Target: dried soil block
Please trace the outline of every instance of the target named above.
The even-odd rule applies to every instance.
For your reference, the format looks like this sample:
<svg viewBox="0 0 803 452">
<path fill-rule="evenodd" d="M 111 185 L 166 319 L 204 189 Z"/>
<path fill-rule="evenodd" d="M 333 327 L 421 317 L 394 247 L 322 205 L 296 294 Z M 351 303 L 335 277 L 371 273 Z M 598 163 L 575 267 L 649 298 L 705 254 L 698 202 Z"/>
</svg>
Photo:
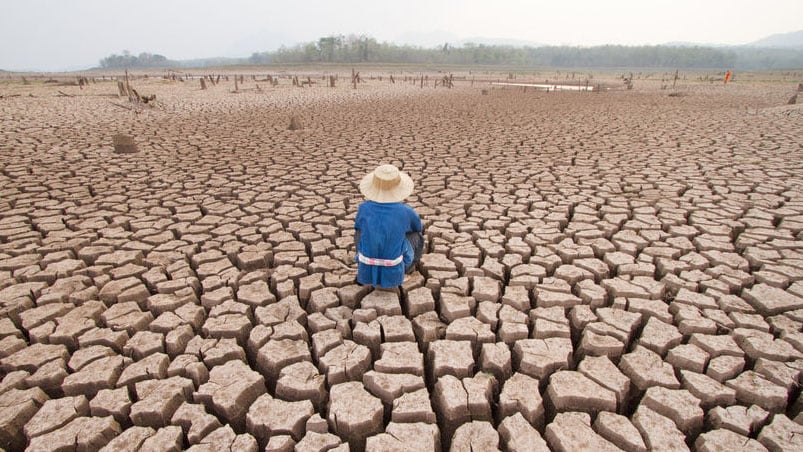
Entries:
<svg viewBox="0 0 803 452">
<path fill-rule="evenodd" d="M 608 412 L 601 412 L 597 416 L 592 428 L 604 438 L 621 448 L 630 452 L 646 452 L 647 450 L 644 442 L 639 432 L 629 419 L 621 415 Z"/>
<path fill-rule="evenodd" d="M 121 432 L 121 426 L 111 417 L 98 418 L 86 417 L 77 417 L 60 429 L 36 437 L 31 440 L 26 450 L 35 451 L 69 450 L 98 450 L 107 444 Z"/>
<path fill-rule="evenodd" d="M 538 379 L 545 379 L 555 371 L 562 369 L 569 369 L 573 364 L 573 349 L 570 338 L 548 338 L 546 339 L 529 339 L 516 341 L 513 350 L 514 370 Z"/>
<path fill-rule="evenodd" d="M 386 316 L 402 315 L 402 312 L 399 295 L 396 291 L 382 290 L 374 290 L 363 297 L 358 306 L 363 309 L 371 309 L 376 310 L 377 316 L 388 315 Z"/>
<path fill-rule="evenodd" d="M 474 361 L 471 342 L 465 341 L 438 340 L 430 343 L 427 353 L 428 370 L 431 372 L 430 381 L 437 381 L 441 376 L 448 375 L 452 375 L 459 378 L 468 377 L 474 375 Z"/>
<path fill-rule="evenodd" d="M 25 371 L 14 371 L 5 375 L 0 383 L 0 394 L 3 394 L 13 389 L 26 389 L 26 379 L 31 375 Z"/>
<path fill-rule="evenodd" d="M 182 444 L 182 431 L 180 427 L 174 426 L 167 426 L 157 430 L 154 434 L 144 440 L 141 446 L 141 450 L 152 450 L 175 451 L 181 450 Z"/>
<path fill-rule="evenodd" d="M 498 381 L 502 382 L 508 379 L 512 372 L 512 361 L 510 349 L 505 343 L 486 343 L 482 345 L 480 353 L 480 369 L 484 372 L 494 375 Z"/>
<path fill-rule="evenodd" d="M 315 360 L 318 361 L 327 353 L 334 348 L 342 344 L 344 339 L 340 331 L 333 329 L 328 329 L 312 335 L 312 355 Z"/>
<path fill-rule="evenodd" d="M 62 387 L 64 394 L 70 396 L 85 395 L 88 397 L 92 397 L 103 389 L 112 389 L 116 387 L 116 383 L 124 368 L 130 359 L 117 355 L 100 358 L 94 361 L 81 368 L 81 370 L 69 375 L 63 380 Z"/>
<path fill-rule="evenodd" d="M 498 414 L 499 418 L 510 416 L 519 411 L 528 422 L 537 428 L 542 428 L 544 424 L 544 412 L 545 412 L 543 400 L 539 391 L 539 381 L 524 374 L 516 373 L 511 378 L 504 382 L 499 398 L 498 407 L 499 405 Z"/>
<path fill-rule="evenodd" d="M 479 302 L 486 301 L 495 302 L 499 301 L 501 294 L 501 286 L 499 281 L 488 277 L 477 277 L 473 279 L 472 284 L 473 289 L 471 295 Z"/>
<path fill-rule="evenodd" d="M 121 387 L 135 384 L 136 382 L 148 379 L 161 379 L 166 378 L 168 368 L 170 361 L 167 355 L 160 353 L 155 353 L 143 359 L 127 365 L 118 378 L 116 383 L 116 387 Z"/>
<path fill-rule="evenodd" d="M 441 339 L 445 336 L 446 324 L 440 320 L 438 315 L 435 311 L 430 311 L 413 318 L 413 327 L 414 333 L 418 342 L 421 347 L 426 347 L 430 343 Z"/>
<path fill-rule="evenodd" d="M 724 382 L 726 386 L 736 391 L 736 399 L 743 404 L 748 405 L 757 405 L 771 412 L 776 413 L 783 412 L 787 405 L 788 394 L 785 388 L 773 383 L 754 371 L 745 371 L 735 378 Z"/>
<path fill-rule="evenodd" d="M 272 397 L 268 394 L 262 394 L 248 409 L 246 420 L 246 430 L 255 437 L 262 446 L 267 445 L 270 438 L 277 435 L 289 435 L 296 441 L 300 441 L 304 435 L 306 422 L 315 412 L 311 402 L 307 400 L 290 402 Z"/>
<path fill-rule="evenodd" d="M 0 395 L 0 446 L 7 450 L 22 450 L 25 445 L 25 436 L 23 428 L 40 409 L 49 398 L 40 388 L 32 388 L 27 390 L 11 389 Z"/>
<path fill-rule="evenodd" d="M 392 413 L 391 418 L 393 422 L 400 423 L 425 423 L 434 424 L 436 421 L 436 417 L 431 405 L 430 396 L 427 389 L 420 389 L 415 391 L 409 392 L 403 394 L 392 402 Z"/>
<path fill-rule="evenodd" d="M 649 450 L 659 449 L 668 450 L 688 451 L 689 449 L 685 442 L 685 437 L 682 432 L 678 429 L 672 420 L 661 415 L 643 405 L 639 405 L 635 413 L 631 418 L 633 423 L 636 427 L 643 438 Z"/>
<path fill-rule="evenodd" d="M 377 372 L 411 374 L 420 376 L 424 376 L 424 359 L 423 354 L 419 352 L 417 343 L 403 342 L 397 343 L 385 343 L 381 344 L 381 359 L 374 362 L 373 367 Z"/>
<path fill-rule="evenodd" d="M 139 450 L 144 441 L 155 434 L 156 430 L 150 427 L 133 426 L 126 429 L 100 449 L 101 452 L 130 451 L 128 450 L 135 451 Z"/>
<path fill-rule="evenodd" d="M 663 356 L 672 348 L 681 344 L 683 340 L 683 336 L 674 325 L 663 322 L 653 317 L 650 317 L 644 327 L 637 343 L 641 346 Z"/>
<path fill-rule="evenodd" d="M 702 452 L 732 450 L 739 450 L 757 452 L 769 450 L 759 442 L 755 440 L 726 429 L 719 429 L 707 432 L 699 436 L 694 443 L 695 450 Z"/>
<path fill-rule="evenodd" d="M 413 318 L 422 313 L 435 310 L 435 301 L 431 289 L 424 287 L 420 287 L 409 291 L 403 299 L 406 312 L 409 318 Z"/>
<path fill-rule="evenodd" d="M 136 383 L 135 388 L 137 400 L 130 408 L 130 421 L 135 425 L 158 428 L 168 425 L 174 413 L 181 405 L 191 397 L 194 386 L 190 380 L 179 377 L 173 377 L 163 380 L 147 380 Z"/>
<path fill-rule="evenodd" d="M 520 413 L 516 413 L 511 416 L 505 418 L 498 426 L 498 431 L 502 439 L 503 444 L 506 450 L 513 452 L 536 451 L 546 452 L 550 450 L 546 442 L 539 433 Z"/>
<path fill-rule="evenodd" d="M 159 353 L 164 354 L 164 334 L 147 331 L 140 331 L 128 340 L 123 349 L 123 354 L 131 357 L 136 360 L 140 360 L 153 354 Z"/>
<path fill-rule="evenodd" d="M 619 368 L 631 381 L 635 387 L 642 391 L 644 391 L 653 386 L 662 386 L 671 389 L 680 389 L 680 384 L 675 375 L 674 370 L 671 365 L 663 361 L 660 356 L 653 352 L 641 347 L 637 347 L 633 352 L 623 355 L 619 364 Z"/>
<path fill-rule="evenodd" d="M 447 438 L 451 438 L 454 433 L 459 426 L 471 420 L 471 413 L 468 404 L 468 393 L 460 380 L 451 375 L 446 375 L 437 379 L 433 393 L 433 402 L 434 408 L 437 414 L 438 422 L 442 435 Z"/>
<path fill-rule="evenodd" d="M 803 308 L 803 297 L 795 295 L 782 289 L 764 284 L 757 284 L 749 289 L 745 289 L 742 293 L 742 298 L 746 301 L 760 313 L 765 316 L 770 316 L 779 314 L 785 312 Z"/>
<path fill-rule="evenodd" d="M 567 412 L 557 414 L 552 423 L 546 426 L 546 439 L 548 444 L 552 450 L 562 451 L 585 450 L 608 451 L 616 451 L 621 450 L 615 445 L 596 433 L 591 427 L 591 421 L 590 417 L 587 413 Z"/>
<path fill-rule="evenodd" d="M 334 434 L 328 433 L 307 432 L 303 439 L 295 445 L 295 449 L 289 449 L 298 452 L 310 452 L 333 451 L 342 451 L 344 452 L 349 450 L 348 444 L 342 444 L 340 438 Z M 345 445 L 345 449 L 341 448 Z"/>
<path fill-rule="evenodd" d="M 233 360 L 211 369 L 208 382 L 199 387 L 194 396 L 196 402 L 202 403 L 217 415 L 240 430 L 245 427 L 246 415 L 249 406 L 259 397 L 267 391 L 263 376 L 252 370 L 243 361 Z"/>
<path fill-rule="evenodd" d="M 5 372 L 11 372 L 19 370 L 24 370 L 30 373 L 34 373 L 40 367 L 48 362 L 56 360 L 69 361 L 69 353 L 67 348 L 63 345 L 33 344 L 12 354 L 0 360 L 0 368 Z"/>
<path fill-rule="evenodd" d="M 180 426 L 190 445 L 198 444 L 205 436 L 222 426 L 217 417 L 207 412 L 203 405 L 197 404 L 185 403 L 176 410 L 171 419 L 172 424 Z"/>
<path fill-rule="evenodd" d="M 269 385 L 277 380 L 281 369 L 291 364 L 303 361 L 312 361 L 308 345 L 305 341 L 284 339 L 285 340 L 269 340 L 264 346 L 260 348 L 257 356 L 256 365 L 260 372 L 267 377 Z"/>
<path fill-rule="evenodd" d="M 778 414 L 773 417 L 773 421 L 762 429 L 757 440 L 769 450 L 799 450 L 803 445 L 803 429 L 801 425 L 791 420 L 785 414 Z"/>
<path fill-rule="evenodd" d="M 708 412 L 706 416 L 706 422 L 714 428 L 722 428 L 730 430 L 745 436 L 751 436 L 761 428 L 768 420 L 770 413 L 757 405 L 753 405 L 749 407 L 738 405 L 733 405 L 726 407 L 715 407 Z"/>
<path fill-rule="evenodd" d="M 474 317 L 464 317 L 453 321 L 446 327 L 446 340 L 457 341 L 470 341 L 475 355 L 479 355 L 480 350 L 482 346 L 487 343 L 494 343 L 496 337 L 488 325 L 478 320 Z"/>
<path fill-rule="evenodd" d="M 681 344 L 669 350 L 665 360 L 675 368 L 689 370 L 698 373 L 703 373 L 708 361 L 709 355 L 702 349 L 692 344 Z"/>
<path fill-rule="evenodd" d="M 383 342 L 415 342 L 415 337 L 413 331 L 411 322 L 405 317 L 401 315 L 387 316 L 378 316 L 377 320 L 381 326 Z"/>
<path fill-rule="evenodd" d="M 267 452 L 292 452 L 295 450 L 296 442 L 288 435 L 277 435 L 271 437 L 264 449 Z M 322 434 L 321 432 L 315 432 L 318 434 Z M 319 448 L 313 450 L 321 450 Z"/>
<path fill-rule="evenodd" d="M 289 401 L 302 401 L 306 400 L 310 401 L 317 410 L 320 410 L 327 396 L 327 392 L 325 386 L 325 376 L 320 374 L 315 366 L 311 362 L 303 361 L 283 368 L 280 372 L 275 391 L 277 397 Z"/>
<path fill-rule="evenodd" d="M 130 412 L 132 403 L 127 388 L 119 388 L 117 389 L 106 389 L 99 391 L 95 397 L 89 402 L 90 412 L 93 417 L 102 417 L 111 416 L 121 425 L 127 423 Z"/>
<path fill-rule="evenodd" d="M 689 392 L 685 390 L 674 390 L 661 387 L 650 387 L 641 399 L 641 404 L 661 415 L 671 419 L 684 434 L 694 438 L 701 430 L 703 426 L 703 418 L 704 414 L 700 404 L 700 400 L 695 397 Z"/>
<path fill-rule="evenodd" d="M 729 406 L 734 404 L 736 400 L 736 391 L 726 386 L 706 375 L 686 370 L 680 370 L 681 379 L 683 388 L 687 390 L 694 396 L 700 400 L 701 406 L 705 411 L 715 406 Z"/>
<path fill-rule="evenodd" d="M 327 352 L 325 356 L 319 360 L 319 368 L 322 373 L 326 374 L 327 384 L 333 385 L 350 381 L 361 381 L 365 372 L 369 370 L 371 366 L 371 355 L 370 350 L 366 347 L 347 340 L 340 345 Z"/>
<path fill-rule="evenodd" d="M 499 451 L 499 435 L 491 423 L 483 421 L 472 421 L 464 424 L 457 428 L 451 440 L 450 451 L 461 452 L 471 452 L 475 450 L 490 451 Z"/>
<path fill-rule="evenodd" d="M 383 425 L 383 408 L 381 400 L 367 393 L 360 382 L 348 382 L 335 385 L 331 387 L 327 419 L 331 430 L 348 442 L 351 449 L 359 451 L 365 449 L 365 442 L 366 438 L 382 431 Z"/>
<path fill-rule="evenodd" d="M 363 376 L 362 380 L 366 390 L 380 399 L 384 403 L 388 405 L 392 404 L 395 399 L 406 393 L 426 388 L 423 377 L 410 374 L 391 374 L 372 371 L 368 371 Z"/>
<path fill-rule="evenodd" d="M 426 452 L 436 452 L 440 450 L 441 439 L 437 427 L 431 424 L 417 423 L 402 424 L 390 422 L 383 433 L 369 437 L 366 442 L 366 451 L 381 452 L 395 450 L 412 450 Z"/>
<path fill-rule="evenodd" d="M 603 387 L 581 373 L 574 371 L 558 371 L 551 375 L 546 392 L 548 404 L 557 412 L 577 411 L 586 412 L 593 415 L 601 411 L 615 412 L 617 408 L 616 394 L 612 391 Z"/>
<path fill-rule="evenodd" d="M 24 429 L 25 435 L 28 439 L 45 434 L 62 427 L 77 417 L 86 416 L 90 415 L 89 403 L 86 397 L 82 395 L 80 396 L 47 400 L 35 415 L 25 425 Z"/>
</svg>

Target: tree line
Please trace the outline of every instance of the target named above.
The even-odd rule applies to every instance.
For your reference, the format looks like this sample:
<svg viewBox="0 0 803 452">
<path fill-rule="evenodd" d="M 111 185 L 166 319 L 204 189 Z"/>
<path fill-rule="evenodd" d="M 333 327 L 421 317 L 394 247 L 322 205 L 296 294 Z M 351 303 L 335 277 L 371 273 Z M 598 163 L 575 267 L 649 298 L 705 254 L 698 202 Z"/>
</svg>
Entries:
<svg viewBox="0 0 803 452">
<path fill-rule="evenodd" d="M 121 69 L 125 68 L 129 69 L 146 68 L 164 68 L 177 65 L 177 62 L 169 60 L 162 55 L 143 52 L 138 55 L 134 55 L 125 49 L 121 55 L 113 54 L 100 60 L 100 67 L 106 69 Z"/>
<path fill-rule="evenodd" d="M 483 66 L 590 68 L 615 68 L 642 67 L 695 69 L 730 68 L 747 70 L 803 68 L 803 49 L 786 49 L 738 47 L 670 46 L 633 46 L 611 45 L 588 47 L 561 46 L 523 47 L 469 43 L 458 46 L 447 44 L 431 48 L 426 48 L 382 42 L 365 35 L 333 35 L 320 38 L 316 41 L 303 43 L 269 52 L 257 52 L 244 59 L 208 60 L 233 64 L 263 64 L 369 63 Z M 112 55 L 101 60 L 101 68 L 145 68 L 205 66 L 204 60 L 188 62 L 172 61 L 161 55 L 142 53 L 136 56 L 124 51 L 122 55 Z"/>
</svg>

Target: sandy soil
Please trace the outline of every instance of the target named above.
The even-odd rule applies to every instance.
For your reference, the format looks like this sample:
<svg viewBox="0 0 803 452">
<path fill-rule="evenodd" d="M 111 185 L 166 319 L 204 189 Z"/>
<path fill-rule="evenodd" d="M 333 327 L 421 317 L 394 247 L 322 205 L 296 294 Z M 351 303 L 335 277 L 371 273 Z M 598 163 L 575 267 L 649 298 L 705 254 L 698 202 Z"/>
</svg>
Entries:
<svg viewBox="0 0 803 452">
<path fill-rule="evenodd" d="M 803 110 L 786 102 L 798 87 L 793 74 L 740 74 L 727 86 L 690 74 L 674 88 L 658 74 L 637 74 L 633 90 L 625 90 L 618 73 L 597 73 L 591 83 L 607 88 L 600 93 L 552 92 L 489 85 L 508 74 L 457 73 L 453 90 L 432 85 L 442 74 L 430 73 L 424 87 L 411 79 L 419 73 L 366 71 L 356 90 L 342 72 L 336 88 L 326 88 L 321 71 L 308 70 L 314 87 L 294 88 L 286 76 L 272 87 L 262 74 L 248 74 L 235 93 L 233 75 L 203 91 L 197 78 L 180 81 L 138 76 L 131 81 L 141 95 L 157 95 L 155 104 L 137 105 L 117 96 L 117 82 L 99 78 L 82 89 L 32 77 L 0 80 L 0 446 L 6 450 L 70 448 L 121 450 L 412 450 L 722 449 L 801 450 L 803 434 L 799 385 L 803 353 Z M 425 224 L 426 255 L 397 294 L 355 285 L 352 234 L 361 177 L 381 163 L 395 163 L 414 178 L 416 189 L 409 201 Z M 114 134 L 133 135 L 139 153 L 114 153 Z M 516 76 L 516 82 L 567 81 L 567 72 Z M 291 115 L 300 119 L 304 130 L 288 131 Z"/>
</svg>

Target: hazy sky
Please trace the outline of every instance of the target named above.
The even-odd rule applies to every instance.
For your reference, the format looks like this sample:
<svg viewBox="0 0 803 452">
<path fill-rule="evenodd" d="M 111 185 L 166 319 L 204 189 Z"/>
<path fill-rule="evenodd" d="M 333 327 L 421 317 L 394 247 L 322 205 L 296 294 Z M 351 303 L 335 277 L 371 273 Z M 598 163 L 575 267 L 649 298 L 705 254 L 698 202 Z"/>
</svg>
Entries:
<svg viewBox="0 0 803 452">
<path fill-rule="evenodd" d="M 429 46 L 471 38 L 503 38 L 547 44 L 595 45 L 604 44 L 658 44 L 676 41 L 731 44 L 744 44 L 770 35 L 803 29 L 803 0 L 547 0 L 432 0 L 325 0 L 139 0 L 132 2 L 101 0 L 3 0 L 0 10 L 0 69 L 13 70 L 33 69 L 42 70 L 80 69 L 96 66 L 101 58 L 121 51 L 159 53 L 173 60 L 217 56 L 246 56 L 255 51 L 273 50 L 281 44 L 290 45 L 331 34 L 367 34 L 378 40 Z"/>
</svg>

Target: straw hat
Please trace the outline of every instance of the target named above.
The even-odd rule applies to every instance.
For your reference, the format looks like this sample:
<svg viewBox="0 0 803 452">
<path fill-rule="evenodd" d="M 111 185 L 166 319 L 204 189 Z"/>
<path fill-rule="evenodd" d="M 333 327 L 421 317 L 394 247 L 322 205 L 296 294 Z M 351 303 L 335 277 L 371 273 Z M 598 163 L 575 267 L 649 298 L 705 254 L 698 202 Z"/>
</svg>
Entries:
<svg viewBox="0 0 803 452">
<path fill-rule="evenodd" d="M 413 182 L 409 175 L 400 171 L 395 165 L 385 164 L 378 167 L 372 172 L 363 177 L 359 186 L 360 191 L 365 197 L 368 200 L 380 203 L 391 203 L 400 202 L 409 196 L 413 190 Z"/>
</svg>

